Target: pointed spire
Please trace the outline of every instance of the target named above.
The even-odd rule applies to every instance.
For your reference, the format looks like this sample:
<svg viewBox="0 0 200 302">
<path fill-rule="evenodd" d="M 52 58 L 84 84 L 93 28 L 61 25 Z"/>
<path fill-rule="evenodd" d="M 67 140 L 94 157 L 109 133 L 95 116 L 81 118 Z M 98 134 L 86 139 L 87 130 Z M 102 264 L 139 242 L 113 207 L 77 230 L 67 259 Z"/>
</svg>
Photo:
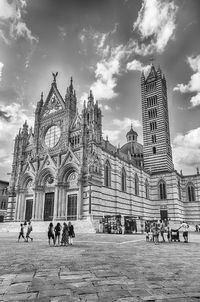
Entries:
<svg viewBox="0 0 200 302">
<path fill-rule="evenodd" d="M 72 75 L 70 79 L 70 84 L 69 89 L 70 93 L 74 94 L 73 93 L 73 80 Z"/>
<path fill-rule="evenodd" d="M 41 101 L 43 101 L 43 92 L 41 92 Z"/>
<path fill-rule="evenodd" d="M 22 134 L 28 134 L 28 128 L 27 119 L 23 125 L 22 132 Z"/>
<path fill-rule="evenodd" d="M 92 95 L 92 90 L 90 90 L 90 93 L 88 98 L 88 102 L 89 104 L 93 104 L 94 100 L 93 93 Z"/>
</svg>

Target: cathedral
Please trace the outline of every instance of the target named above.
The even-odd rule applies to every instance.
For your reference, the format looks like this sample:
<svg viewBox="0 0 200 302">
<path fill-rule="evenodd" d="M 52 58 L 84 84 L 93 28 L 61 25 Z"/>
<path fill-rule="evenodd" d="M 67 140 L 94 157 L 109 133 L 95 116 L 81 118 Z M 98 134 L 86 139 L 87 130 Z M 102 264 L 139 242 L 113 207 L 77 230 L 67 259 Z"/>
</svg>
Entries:
<svg viewBox="0 0 200 302">
<path fill-rule="evenodd" d="M 102 137 L 102 112 L 91 90 L 80 114 L 77 109 L 77 99 L 72 77 L 64 98 L 60 93 L 57 86 L 57 73 L 53 75 L 53 81 L 47 98 L 41 97 L 36 106 L 34 128 L 29 128 L 26 121 L 15 138 L 12 172 L 9 187 L 9 196 L 7 214 L 5 221 L 53 221 L 90 219 L 98 221 L 107 216 L 133 217 L 138 221 L 144 221 L 152 219 L 170 219 L 174 221 L 186 220 L 190 223 L 194 224 L 200 221 L 200 177 L 198 169 L 196 174 L 187 176 L 183 175 L 174 169 L 170 139 L 170 129 L 168 113 L 167 85 L 165 77 L 160 68 L 156 69 L 153 63 L 148 75 L 141 74 L 141 96 L 143 135 L 143 146 L 137 140 L 138 135 L 131 125 L 126 135 L 127 142 L 121 147 L 116 147 Z"/>
</svg>

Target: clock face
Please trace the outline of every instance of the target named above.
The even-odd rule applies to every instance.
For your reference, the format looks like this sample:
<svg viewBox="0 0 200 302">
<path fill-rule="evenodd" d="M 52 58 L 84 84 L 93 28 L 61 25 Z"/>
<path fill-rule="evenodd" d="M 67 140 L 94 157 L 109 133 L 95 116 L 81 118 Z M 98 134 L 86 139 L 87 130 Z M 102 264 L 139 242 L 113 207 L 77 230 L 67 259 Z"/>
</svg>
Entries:
<svg viewBox="0 0 200 302">
<path fill-rule="evenodd" d="M 58 142 L 60 138 L 61 132 L 60 128 L 59 127 L 54 125 L 55 126 L 51 126 L 47 131 L 45 137 L 45 144 L 46 144 L 48 148 L 53 148 Z"/>
</svg>

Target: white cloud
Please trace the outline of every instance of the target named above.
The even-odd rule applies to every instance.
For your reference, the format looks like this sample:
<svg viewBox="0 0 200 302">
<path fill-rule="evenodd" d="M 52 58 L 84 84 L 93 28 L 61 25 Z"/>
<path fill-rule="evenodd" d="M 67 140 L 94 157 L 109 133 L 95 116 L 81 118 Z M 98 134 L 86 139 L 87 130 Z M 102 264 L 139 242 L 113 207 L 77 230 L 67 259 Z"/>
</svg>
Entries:
<svg viewBox="0 0 200 302">
<path fill-rule="evenodd" d="M 190 67 L 194 72 L 189 81 L 188 84 L 178 84 L 176 85 L 178 86 L 174 87 L 174 91 L 180 91 L 181 93 L 196 92 L 196 95 L 191 98 L 190 101 L 192 107 L 194 107 L 200 105 L 200 55 L 196 56 L 192 56 L 187 58 L 187 62 L 190 66 Z"/>
<path fill-rule="evenodd" d="M 10 172 L 11 169 L 12 157 L 14 145 L 13 137 L 18 133 L 20 126 L 21 128 L 24 123 L 26 119 L 30 127 L 34 124 L 34 116 L 30 116 L 26 113 L 28 112 L 22 108 L 20 104 L 14 103 L 13 103 L 9 105 L 0 105 L 0 134 L 1 132 L 0 141 L 0 168 L 1 174 L 4 178 L 8 178 L 7 177 L 6 173 Z"/>
<path fill-rule="evenodd" d="M 13 3 L 8 3 L 8 1 L 6 0 L 1 0 L 0 3 L 0 19 L 1 19 L 5 20 L 10 19 L 15 17 L 16 9 L 16 7 L 13 1 Z"/>
<path fill-rule="evenodd" d="M 34 42 L 38 42 L 38 38 L 37 37 L 33 36 L 31 31 L 27 26 L 23 19 L 23 16 L 26 12 L 25 7 L 26 9 L 27 4 L 25 0 L 18 0 L 10 2 L 7 0 L 1 0 L 0 3 L 0 17 L 1 25 L 3 25 L 3 31 L 1 28 L 1 31 L 0 36 L 5 43 L 10 43 L 12 39 L 16 40 L 20 37 L 23 37 L 32 43 Z"/>
<path fill-rule="evenodd" d="M 114 119 L 113 122 L 114 125 L 118 127 L 122 130 L 126 129 L 131 127 L 131 123 L 133 126 L 133 128 L 137 128 L 141 126 L 140 121 L 138 120 L 133 120 L 127 117 L 126 117 L 122 120 L 118 119 Z"/>
<path fill-rule="evenodd" d="M 113 122 L 114 129 L 105 130 L 103 131 L 104 137 L 104 139 L 107 135 L 110 142 L 111 141 L 113 144 L 117 145 L 123 136 L 125 139 L 125 131 L 126 131 L 130 130 L 131 126 L 132 123 L 133 127 L 133 128 L 137 128 L 141 127 L 139 120 L 131 120 L 130 118 L 126 117 L 125 118 L 121 120 L 119 119 L 114 119 Z"/>
<path fill-rule="evenodd" d="M 106 59 L 104 58 L 99 62 L 96 64 L 96 68 L 95 73 L 96 81 L 92 84 L 91 88 L 94 93 L 94 94 L 98 100 L 107 99 L 111 99 L 117 96 L 118 95 L 115 91 L 115 89 L 117 85 L 117 80 L 116 75 L 119 75 L 120 71 L 120 64 L 122 59 L 124 58 L 126 51 L 123 45 L 120 45 L 115 48 L 112 48 L 110 57 Z"/>
<path fill-rule="evenodd" d="M 0 80 L 1 82 L 2 70 L 4 66 L 4 65 L 1 61 L 0 64 Z"/>
<path fill-rule="evenodd" d="M 145 65 L 141 63 L 141 62 L 137 60 L 134 60 L 128 63 L 127 64 L 127 70 L 134 71 L 132 70 L 141 71 L 139 72 L 144 71 L 145 73 L 149 71 L 151 67 L 150 65 Z"/>
<path fill-rule="evenodd" d="M 111 141 L 113 142 L 111 143 L 117 143 L 118 139 L 119 139 L 120 131 L 118 130 L 104 130 L 103 132 L 103 136 L 105 140 L 108 136 L 108 140 Z"/>
<path fill-rule="evenodd" d="M 111 112 L 112 110 L 110 106 L 106 105 L 104 105 L 103 108 L 106 112 L 107 111 Z"/>
<path fill-rule="evenodd" d="M 200 128 L 196 128 L 191 130 L 187 133 L 185 135 L 181 134 L 177 134 L 173 141 L 173 155 L 175 166 L 176 168 L 181 169 L 181 166 L 182 167 L 188 170 L 188 168 L 193 169 L 200 165 Z"/>
<path fill-rule="evenodd" d="M 59 35 L 62 40 L 66 40 L 65 39 L 67 35 L 67 33 L 64 27 L 60 26 L 58 26 Z"/>
<path fill-rule="evenodd" d="M 133 25 L 133 30 L 139 32 L 141 39 L 142 43 L 140 45 L 137 41 L 133 41 L 134 51 L 139 54 L 144 55 L 150 54 L 156 51 L 160 53 L 164 50 L 169 40 L 173 38 L 176 25 L 175 23 L 176 19 L 176 15 L 178 7 L 174 3 L 173 1 L 169 1 L 163 0 L 164 1 L 156 0 L 143 0 L 142 6 L 138 14 L 137 19 Z M 143 41 L 148 39 L 148 44 L 146 45 Z"/>
</svg>

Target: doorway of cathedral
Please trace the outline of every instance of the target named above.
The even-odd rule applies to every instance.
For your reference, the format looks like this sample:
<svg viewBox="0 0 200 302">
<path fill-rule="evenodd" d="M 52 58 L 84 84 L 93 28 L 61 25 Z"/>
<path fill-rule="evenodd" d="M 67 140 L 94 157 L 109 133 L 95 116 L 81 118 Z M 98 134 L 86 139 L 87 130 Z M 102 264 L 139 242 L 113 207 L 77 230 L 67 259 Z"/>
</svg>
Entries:
<svg viewBox="0 0 200 302">
<path fill-rule="evenodd" d="M 168 210 L 164 209 L 166 210 L 163 209 L 161 211 L 160 209 L 160 214 L 161 220 L 165 220 L 168 221 Z"/>
<path fill-rule="evenodd" d="M 51 221 L 53 219 L 54 203 L 54 192 L 50 192 L 52 193 L 46 193 L 45 196 L 44 213 L 44 221 Z"/>
<path fill-rule="evenodd" d="M 77 194 L 70 194 L 68 195 L 67 210 L 67 220 L 77 220 Z"/>
<path fill-rule="evenodd" d="M 33 200 L 34 199 L 27 199 L 26 202 L 25 218 L 26 221 L 30 221 L 32 217 Z"/>
</svg>

